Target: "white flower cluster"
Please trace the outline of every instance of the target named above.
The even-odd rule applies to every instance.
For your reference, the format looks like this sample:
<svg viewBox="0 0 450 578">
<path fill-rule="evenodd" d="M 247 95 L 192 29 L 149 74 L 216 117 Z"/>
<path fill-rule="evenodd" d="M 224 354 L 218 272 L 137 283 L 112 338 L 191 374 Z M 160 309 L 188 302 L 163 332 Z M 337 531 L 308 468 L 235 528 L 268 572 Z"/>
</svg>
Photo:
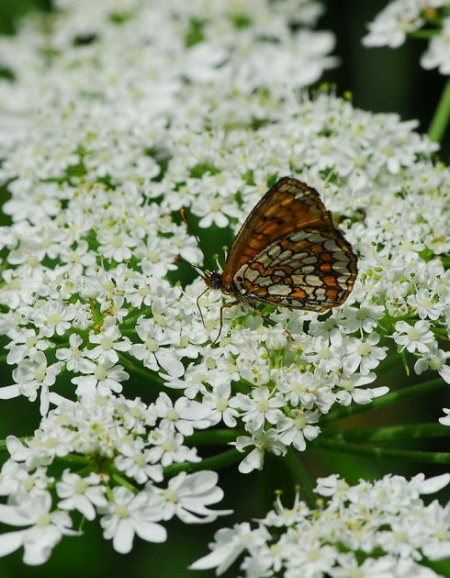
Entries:
<svg viewBox="0 0 450 578">
<path fill-rule="evenodd" d="M 4 155 L 0 176 L 12 196 L 3 206 L 12 223 L 0 229 L 3 264 L 0 291 L 0 333 L 7 338 L 7 361 L 13 368 L 13 383 L 0 388 L 1 400 L 21 396 L 39 402 L 44 421 L 28 443 L 8 442 L 11 458 L 4 467 L 2 491 L 8 502 L 0 508 L 2 522 L 30 527 L 0 548 L 4 554 L 24 544 L 27 562 L 36 564 L 72 525 L 64 509 L 81 512 L 87 519 L 100 514 L 106 537 L 127 536 L 115 549 L 128 552 L 134 532 L 145 539 L 162 540 L 170 495 L 186 484 L 192 489 L 194 518 L 217 516 L 205 507 L 220 498 L 214 473 L 175 476 L 163 491 L 164 477 L 175 463 L 180 469 L 201 459 L 186 436 L 210 433 L 213 444 L 216 426 L 227 429 L 242 473 L 262 468 L 265 452 L 284 455 L 289 447 L 302 451 L 320 432 L 320 418 L 338 405 L 367 404 L 387 390 L 383 383 L 374 383 L 390 348 L 397 346 L 418 375 L 430 369 L 450 383 L 445 342 L 450 331 L 450 275 L 445 255 L 450 250 L 448 191 L 450 171 L 432 161 L 436 146 L 414 132 L 415 123 L 355 110 L 350 103 L 323 93 L 312 101 L 297 91 L 332 65 L 330 35 L 304 30 L 318 18 L 317 3 L 307 0 L 213 2 L 209 0 L 155 2 L 147 0 L 59 0 L 59 12 L 46 22 L 28 21 L 16 38 L 1 41 L 16 82 L 2 81 L 1 106 L 26 111 L 26 131 Z M 209 291 L 196 303 L 205 286 L 200 278 L 189 284 L 176 257 L 199 263 L 202 254 L 178 214 L 185 206 L 202 229 L 236 229 L 270 184 L 283 175 L 295 175 L 318 189 L 357 253 L 359 276 L 347 303 L 325 315 L 274 308 L 266 312 L 277 325 L 270 325 L 242 305 L 226 308 L 219 342 L 215 343 L 223 295 Z M 42 493 L 38 507 L 31 492 L 28 518 L 20 509 L 29 477 Z M 46 468 L 62 457 L 69 466 L 63 478 L 53 478 Z M 46 522 L 52 527 L 44 544 L 37 529 Z M 146 401 L 129 401 L 128 384 Z M 160 503 L 162 518 L 156 516 L 152 501 Z M 197 498 L 197 485 L 202 486 L 206 501 Z M 281 74 L 266 71 L 268 61 Z M 128 521 L 123 533 L 118 519 Z"/>
<path fill-rule="evenodd" d="M 404 43 L 407 35 L 423 32 L 431 38 L 427 49 L 421 59 L 421 64 L 425 69 L 438 68 L 440 73 L 444 75 L 450 75 L 450 3 L 446 0 L 392 0 L 376 17 L 369 25 L 369 32 L 362 42 L 367 46 L 388 46 L 392 48 L 398 47 Z"/>
<path fill-rule="evenodd" d="M 85 396 L 80 402 L 63 402 L 44 419 L 34 437 L 25 443 L 11 435 L 6 441 L 11 457 L 2 467 L 0 479 L 0 495 L 9 497 L 8 504 L 0 504 L 0 522 L 25 529 L 3 534 L 0 539 L 0 557 L 24 546 L 24 563 L 32 565 L 44 563 L 63 536 L 80 535 L 71 528 L 76 524 L 70 514 L 79 513 L 91 522 L 99 515 L 104 538 L 113 540 L 114 549 L 121 553 L 130 552 L 135 535 L 150 542 L 163 542 L 166 538 L 165 522 L 175 517 L 188 524 L 209 522 L 230 511 L 212 511 L 208 506 L 221 500 L 224 492 L 217 486 L 218 476 L 215 472 L 203 470 L 189 475 L 182 471 L 165 481 L 162 469 L 173 464 L 202 462 L 194 449 L 183 445 L 183 436 L 192 432 L 194 427 L 203 429 L 210 424 L 202 418 L 209 412 L 198 403 L 179 401 L 172 405 L 166 394 L 161 394 L 156 402 L 148 405 L 137 399 L 131 401 L 120 397 Z M 54 459 L 67 461 L 67 467 L 57 481 L 50 471 Z M 53 485 L 57 492 L 49 492 Z"/>
<path fill-rule="evenodd" d="M 424 559 L 439 560 L 450 556 L 450 506 L 442 507 L 436 500 L 427 506 L 419 495 L 433 493 L 450 483 L 450 474 L 427 480 L 420 474 L 409 481 L 400 476 L 387 476 L 373 484 L 363 481 L 352 487 L 336 476 L 318 480 L 316 492 L 321 497 L 318 509 L 311 509 L 297 497 L 294 506 L 288 510 L 278 498 L 275 508 L 255 528 L 248 523 L 241 523 L 218 531 L 210 547 L 213 552 L 191 565 L 191 569 L 215 568 L 219 576 L 240 556 L 245 556 L 240 566 L 242 575 L 251 578 L 262 578 L 275 575 L 290 578 L 296 576 L 343 578 L 437 578 L 441 575 L 429 568 Z"/>
</svg>

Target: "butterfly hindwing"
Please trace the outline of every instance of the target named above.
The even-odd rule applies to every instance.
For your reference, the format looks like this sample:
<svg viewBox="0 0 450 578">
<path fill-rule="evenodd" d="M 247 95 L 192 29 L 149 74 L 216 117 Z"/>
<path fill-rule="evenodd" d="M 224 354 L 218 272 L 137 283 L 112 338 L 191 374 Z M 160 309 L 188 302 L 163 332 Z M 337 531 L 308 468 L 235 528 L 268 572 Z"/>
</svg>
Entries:
<svg viewBox="0 0 450 578">
<path fill-rule="evenodd" d="M 294 309 L 321 311 L 340 304 L 347 298 L 352 289 L 356 275 L 356 261 L 350 246 L 339 231 L 300 229 L 277 240 L 256 255 L 254 259 L 242 265 L 233 278 L 234 283 L 241 298 L 279 305 Z"/>
</svg>

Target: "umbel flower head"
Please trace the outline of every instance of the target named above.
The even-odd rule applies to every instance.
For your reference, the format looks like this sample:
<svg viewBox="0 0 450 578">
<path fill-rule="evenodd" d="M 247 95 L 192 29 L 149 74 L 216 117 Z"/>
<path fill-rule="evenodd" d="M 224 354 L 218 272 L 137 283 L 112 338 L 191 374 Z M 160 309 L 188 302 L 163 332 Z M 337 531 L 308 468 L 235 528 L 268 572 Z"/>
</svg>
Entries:
<svg viewBox="0 0 450 578">
<path fill-rule="evenodd" d="M 205 523 L 231 511 L 210 510 L 208 506 L 221 500 L 224 492 L 217 486 L 218 476 L 216 472 L 203 470 L 192 475 L 182 471 L 168 480 L 164 479 L 163 468 L 178 463 L 197 463 L 201 461 L 195 450 L 184 445 L 180 430 L 190 432 L 193 427 L 204 428 L 209 424 L 202 417 L 208 413 L 198 402 L 190 401 L 171 407 L 165 394 L 153 404 L 147 405 L 138 400 L 127 400 L 122 397 L 85 396 L 78 402 L 64 401 L 44 419 L 34 437 L 25 444 L 13 436 L 8 436 L 7 443 L 11 458 L 2 467 L 0 494 L 9 496 L 8 504 L 0 505 L 0 519 L 3 523 L 26 528 L 2 535 L 0 542 L 0 556 L 24 546 L 24 562 L 32 565 L 41 564 L 47 560 L 53 548 L 64 535 L 78 535 L 72 528 L 73 521 L 69 514 L 80 514 L 90 521 L 99 516 L 105 539 L 113 539 L 114 549 L 121 553 L 130 552 L 135 535 L 150 542 L 165 542 L 167 533 L 163 523 L 176 516 L 186 523 Z M 56 484 L 56 493 L 49 490 L 56 482 L 51 473 L 51 465 L 56 460 L 65 458 L 71 463 L 70 457 L 78 456 L 74 464 L 66 469 Z M 179 420 L 173 419 L 178 409 Z M 84 466 L 84 473 L 76 473 Z M 114 484 L 113 479 L 122 483 Z"/>
<path fill-rule="evenodd" d="M 421 66 L 426 69 L 438 68 L 440 74 L 450 76 L 450 14 L 448 0 L 392 0 L 376 17 L 369 25 L 369 32 L 363 40 L 364 44 L 369 47 L 382 46 L 388 46 L 392 48 L 396 48 L 402 45 L 408 36 L 430 39 L 428 46 L 420 60 Z"/>
<path fill-rule="evenodd" d="M 218 125 L 217 134 L 180 132 L 174 125 L 171 151 L 164 174 L 147 186 L 92 184 L 93 174 L 67 177 L 67 182 L 35 184 L 43 191 L 59 196 L 60 209 L 57 215 L 40 215 L 38 224 L 23 216 L 1 232 L 9 265 L 0 297 L 4 307 L 2 330 L 9 338 L 7 361 L 14 364 L 14 384 L 0 388 L 0 397 L 26 396 L 32 401 L 39 398 L 43 415 L 62 397 L 124 394 L 128 377 L 145 371 L 148 381 L 209 408 L 209 424 L 243 427 L 244 436 L 237 440 L 238 448 L 255 447 L 241 466 L 247 471 L 261 466 L 264 450 L 282 454 L 289 445 L 301 450 L 319 434 L 319 418 L 337 404 L 368 403 L 387 389 L 369 385 L 375 381 L 377 368 L 393 345 L 410 357 L 418 374 L 431 367 L 449 381 L 448 359 L 440 337 L 449 330 L 449 274 L 441 257 L 448 249 L 448 206 L 444 192 L 449 174 L 426 157 L 435 147 L 392 116 L 367 114 L 332 96 L 323 95 L 312 101 L 291 102 L 290 114 L 273 112 L 270 123 L 257 131 L 228 129 L 229 147 L 223 147 L 217 163 L 224 168 L 212 167 L 211 143 L 220 139 L 220 115 L 212 118 Z M 294 312 L 280 308 L 272 312 L 273 327 L 241 305 L 226 310 L 220 343 L 212 345 L 218 330 L 221 293 L 211 291 L 201 298 L 202 320 L 195 301 L 203 290 L 201 278 L 184 287 L 175 282 L 174 256 L 195 257 L 199 251 L 182 224 L 176 222 L 180 196 L 202 225 L 205 202 L 218 202 L 228 214 L 226 221 L 236 227 L 271 181 L 269 163 L 273 162 L 281 173 L 294 172 L 321 190 L 325 203 L 341 217 L 341 226 L 358 255 L 359 278 L 346 304 L 322 316 L 312 312 Z M 251 176 L 240 174 L 235 162 L 240 148 L 261 161 Z M 16 205 L 30 206 L 25 193 L 16 192 L 20 176 L 11 184 L 13 199 L 5 205 L 9 212 Z M 179 158 L 187 159 L 188 149 L 192 165 L 180 173 Z M 63 375 L 69 377 L 62 389 L 57 386 Z M 349 165 L 349 156 L 358 169 Z"/>
<path fill-rule="evenodd" d="M 135 535 L 152 543 L 166 540 L 165 522 L 175 517 L 187 524 L 210 521 L 229 511 L 209 509 L 223 497 L 214 468 L 236 462 L 241 474 L 263 468 L 267 453 L 282 457 L 295 450 L 302 452 L 320 435 L 323 419 L 337 407 L 368 404 L 388 390 L 377 376 L 389 354 L 399 354 L 417 375 L 430 370 L 450 383 L 447 341 L 450 327 L 448 169 L 432 160 L 437 146 L 415 132 L 416 122 L 401 122 L 396 115 L 376 115 L 355 109 L 350 102 L 322 92 L 311 99 L 300 90 L 333 64 L 330 35 L 300 29 L 317 21 L 317 4 L 307 1 L 265 2 L 226 3 L 134 0 L 100 3 L 60 0 L 58 15 L 41 29 L 38 21 L 28 22 L 16 38 L 1 41 L 8 46 L 6 67 L 17 72 L 15 84 L 2 79 L 4 104 L 26 110 L 27 134 L 4 149 L 0 177 L 11 197 L 2 206 L 11 223 L 0 230 L 3 264 L 0 291 L 0 329 L 13 379 L 0 387 L 1 400 L 20 397 L 38 403 L 43 420 L 32 436 L 22 441 L 11 434 L 7 444 L 10 457 L 2 468 L 0 521 L 20 529 L 0 538 L 0 555 L 24 547 L 26 564 L 44 563 L 63 536 L 73 535 L 76 518 L 99 519 L 104 533 L 118 552 L 130 552 Z M 358 258 L 358 280 L 344 305 L 322 314 L 268 306 L 263 317 L 241 304 L 225 309 L 220 339 L 216 342 L 223 296 L 220 292 L 204 292 L 202 278 L 189 278 L 175 258 L 201 264 L 202 254 L 178 213 L 186 207 L 203 238 L 213 242 L 218 232 L 231 237 L 267 189 L 283 175 L 293 175 L 317 189 Z M 281 77 L 266 74 L 261 55 L 276 61 Z M 204 457 L 200 444 L 226 448 L 216 456 Z"/>
<path fill-rule="evenodd" d="M 449 508 L 443 508 L 436 500 L 426 506 L 420 495 L 434 493 L 449 483 L 450 475 L 446 474 L 427 480 L 420 474 L 409 481 L 400 476 L 387 476 L 374 483 L 363 481 L 351 486 L 337 476 L 319 479 L 315 491 L 318 498 L 318 506 L 311 510 L 297 495 L 292 508 L 286 508 L 278 498 L 272 511 L 254 527 L 245 522 L 219 531 L 210 547 L 213 552 L 191 565 L 191 569 L 215 568 L 219 576 L 239 557 L 245 556 L 241 566 L 245 577 L 259 577 L 277 575 L 289 577 L 299 575 L 299 570 L 308 567 L 307 576 L 341 578 L 353 576 L 408 578 L 412 576 L 430 578 L 440 576 L 421 563 L 424 557 L 434 561 L 450 557 L 450 539 L 448 520 Z M 363 553 L 363 564 L 358 558 L 358 553 Z"/>
</svg>

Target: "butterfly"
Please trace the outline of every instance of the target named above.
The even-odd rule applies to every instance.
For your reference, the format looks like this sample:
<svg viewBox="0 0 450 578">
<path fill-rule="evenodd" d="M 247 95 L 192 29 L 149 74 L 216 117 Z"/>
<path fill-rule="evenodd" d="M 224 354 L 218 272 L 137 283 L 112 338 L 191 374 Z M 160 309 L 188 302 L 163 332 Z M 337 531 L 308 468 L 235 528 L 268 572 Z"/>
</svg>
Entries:
<svg viewBox="0 0 450 578">
<path fill-rule="evenodd" d="M 290 309 L 299 309 L 320 312 L 342 305 L 352 291 L 357 275 L 357 259 L 350 244 L 333 223 L 331 214 L 324 206 L 317 191 L 303 182 L 291 177 L 283 177 L 272 186 L 251 211 L 232 243 L 222 272 L 202 272 L 202 276 L 208 288 L 217 289 L 235 298 L 232 303 L 225 303 L 222 307 L 228 307 L 239 301 L 254 307 L 260 303 L 281 306 Z M 220 322 L 222 328 L 222 308 Z"/>
</svg>

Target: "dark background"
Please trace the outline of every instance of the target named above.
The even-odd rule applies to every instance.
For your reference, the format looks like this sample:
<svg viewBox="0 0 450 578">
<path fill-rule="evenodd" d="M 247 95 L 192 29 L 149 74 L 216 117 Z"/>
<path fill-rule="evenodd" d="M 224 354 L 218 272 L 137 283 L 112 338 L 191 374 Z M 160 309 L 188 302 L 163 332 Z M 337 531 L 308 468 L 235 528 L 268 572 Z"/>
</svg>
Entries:
<svg viewBox="0 0 450 578">
<path fill-rule="evenodd" d="M 168 526 L 169 540 L 163 545 L 151 545 L 136 538 L 136 546 L 130 555 L 122 556 L 114 552 L 110 543 L 103 540 L 99 528 L 91 524 L 84 524 L 82 538 L 67 538 L 55 549 L 49 562 L 37 568 L 22 565 L 22 550 L 0 561 L 0 578 L 50 578 L 62 576 L 66 578 L 107 578 L 124 575 L 128 578 L 180 578 L 191 576 L 211 578 L 214 572 L 191 572 L 186 569 L 190 563 L 208 552 L 207 545 L 212 539 L 215 529 L 262 515 L 262 511 L 269 506 L 273 495 L 265 486 L 267 474 L 236 475 L 236 468 L 229 468 L 228 472 L 221 472 L 221 486 L 225 491 L 226 499 L 216 506 L 221 509 L 232 508 L 237 512 L 236 518 L 227 517 L 213 525 L 187 527 L 180 523 L 173 523 Z M 397 49 L 377 48 L 367 49 L 362 46 L 361 39 L 366 33 L 366 24 L 387 4 L 386 0 L 328 0 L 326 13 L 320 20 L 318 28 L 332 30 L 336 35 L 337 43 L 334 53 L 340 57 L 341 65 L 337 69 L 327 72 L 323 80 L 335 86 L 337 94 L 351 91 L 355 106 L 375 112 L 396 112 L 405 120 L 418 118 L 421 132 L 427 131 L 446 81 L 435 71 L 425 71 L 417 64 L 426 44 L 416 40 L 408 40 L 405 45 Z M 304 454 L 307 469 L 315 475 L 322 476 L 335 472 L 344 473 L 350 481 L 356 481 L 362 475 L 375 477 L 389 471 L 411 475 L 424 469 L 420 464 L 406 469 L 397 463 L 348 458 L 316 452 Z M 39 422 L 36 407 L 22 400 L 3 401 L 0 413 L 0 439 L 13 432 L 17 436 L 29 434 Z M 52 4 L 46 0 L 16 0 L 0 3 L 0 34 L 13 34 L 18 17 L 32 10 L 50 10 Z M 430 399 L 423 406 L 395 408 L 404 415 L 402 422 L 435 420 L 440 414 L 441 401 Z M 280 462 L 272 462 L 269 456 L 267 466 L 277 479 L 273 481 L 281 488 L 286 474 L 280 467 Z M 371 416 L 363 413 L 360 425 L 367 426 L 379 424 L 379 414 Z M 406 383 L 403 367 L 400 373 L 392 372 L 389 381 L 393 384 Z M 11 384 L 10 369 L 2 365 L 2 384 Z M 443 161 L 447 158 L 450 147 L 448 132 L 443 149 Z M 398 415 L 386 413 L 382 419 L 398 423 Z M 234 576 L 239 572 L 234 568 L 225 576 Z"/>
<path fill-rule="evenodd" d="M 427 132 L 446 82 L 447 78 L 439 74 L 436 69 L 429 71 L 420 67 L 419 60 L 427 45 L 426 41 L 409 39 L 400 48 L 392 49 L 386 47 L 376 48 L 365 48 L 361 43 L 361 39 L 367 32 L 367 25 L 382 8 L 387 5 L 387 0 L 328 0 L 327 9 L 319 24 L 319 28 L 332 30 L 337 38 L 336 54 L 341 58 L 341 66 L 329 74 L 331 82 L 336 82 L 339 94 L 348 89 L 352 92 L 355 106 L 374 112 L 397 112 L 403 120 L 418 119 L 420 123 L 419 131 Z M 448 159 L 450 139 L 447 131 L 442 158 Z"/>
</svg>

